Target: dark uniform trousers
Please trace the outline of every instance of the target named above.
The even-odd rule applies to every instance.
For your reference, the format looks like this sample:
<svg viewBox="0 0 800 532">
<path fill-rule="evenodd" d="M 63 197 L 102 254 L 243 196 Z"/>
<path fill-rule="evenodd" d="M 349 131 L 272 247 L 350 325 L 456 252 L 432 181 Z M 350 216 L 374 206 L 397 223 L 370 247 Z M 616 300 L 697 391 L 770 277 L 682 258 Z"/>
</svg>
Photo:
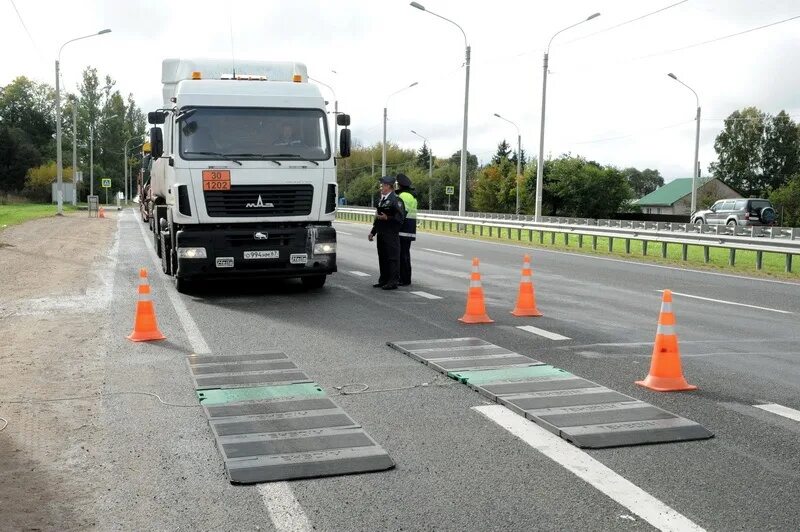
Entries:
<svg viewBox="0 0 800 532">
<path fill-rule="evenodd" d="M 399 274 L 400 284 L 407 285 L 411 283 L 412 272 L 410 251 L 412 240 L 409 238 L 400 237 L 399 240 L 400 259 L 399 270 Z"/>
<path fill-rule="evenodd" d="M 382 285 L 388 285 L 400 283 L 399 272 L 399 264 L 401 240 L 397 232 L 382 232 L 377 234 L 377 246 L 380 274 L 378 283 Z"/>
</svg>

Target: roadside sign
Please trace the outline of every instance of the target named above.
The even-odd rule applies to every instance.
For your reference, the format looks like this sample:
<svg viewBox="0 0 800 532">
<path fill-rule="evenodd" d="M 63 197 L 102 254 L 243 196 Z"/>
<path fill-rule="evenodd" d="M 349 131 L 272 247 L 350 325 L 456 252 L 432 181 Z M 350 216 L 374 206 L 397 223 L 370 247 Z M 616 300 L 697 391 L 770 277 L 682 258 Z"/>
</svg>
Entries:
<svg viewBox="0 0 800 532">
<path fill-rule="evenodd" d="M 104 188 L 111 188 L 111 179 L 109 178 L 102 178 L 101 181 L 101 187 Z"/>
<path fill-rule="evenodd" d="M 454 193 L 454 186 L 447 186 L 446 185 L 445 190 L 446 195 L 453 195 Z"/>
<path fill-rule="evenodd" d="M 99 208 L 99 196 L 95 195 L 90 195 L 87 197 L 88 209 L 89 217 L 97 217 L 98 212 Z"/>
</svg>

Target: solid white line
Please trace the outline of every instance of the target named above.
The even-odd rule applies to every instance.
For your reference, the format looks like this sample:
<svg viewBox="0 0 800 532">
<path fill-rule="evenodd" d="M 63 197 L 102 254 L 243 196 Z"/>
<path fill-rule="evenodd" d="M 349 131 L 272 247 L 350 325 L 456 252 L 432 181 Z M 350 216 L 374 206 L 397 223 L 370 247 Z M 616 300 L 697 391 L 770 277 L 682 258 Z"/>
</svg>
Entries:
<svg viewBox="0 0 800 532">
<path fill-rule="evenodd" d="M 430 252 L 442 254 L 450 256 L 463 257 L 463 255 L 461 254 L 449 252 L 438 250 L 426 248 L 421 248 L 422 250 Z"/>
<path fill-rule="evenodd" d="M 787 407 L 777 404 L 762 404 L 760 405 L 752 405 L 755 407 L 787 418 L 796 421 L 800 422 L 800 411 Z"/>
<path fill-rule="evenodd" d="M 596 260 L 670 270 L 681 272 L 687 272 L 745 280 L 787 285 L 796 287 L 800 286 L 797 282 L 760 278 L 741 275 L 729 274 L 689 268 L 684 268 L 654 264 L 636 260 L 626 260 L 592 255 L 585 253 L 552 250 L 535 246 L 525 246 L 500 242 L 495 242 L 483 240 L 466 239 L 471 241 L 486 244 L 524 250 L 534 250 L 538 253 L 544 253 L 557 254 Z M 420 233 L 432 238 L 457 239 L 464 241 L 465 237 L 430 233 Z M 336 222 L 340 224 L 353 225 L 360 225 L 356 223 Z"/>
<path fill-rule="evenodd" d="M 551 332 L 528 325 L 524 326 L 518 326 L 517 328 L 549 339 L 558 341 L 563 340 L 568 340 L 571 338 L 555 333 Z"/>
<path fill-rule="evenodd" d="M 410 292 L 410 293 L 424 298 L 433 300 L 438 299 L 443 299 L 439 296 L 438 296 L 422 291 L 414 291 Z"/>
<path fill-rule="evenodd" d="M 341 234 L 349 236 L 352 236 L 352 233 L 348 233 L 348 232 L 341 231 L 337 229 L 337 234 Z"/>
<path fill-rule="evenodd" d="M 287 482 L 273 482 L 259 485 L 257 489 L 260 493 L 263 501 L 277 530 L 283 532 L 299 532 L 310 531 L 312 527 L 305 513 L 295 497 Z"/>
<path fill-rule="evenodd" d="M 349 271 L 350 274 L 360 277 L 368 277 L 371 275 L 369 274 L 364 272 L 358 271 Z"/>
<path fill-rule="evenodd" d="M 739 306 L 785 314 L 793 314 L 792 312 L 757 306 L 734 302 L 703 297 L 676 292 L 672 292 L 673 295 L 685 297 L 695 299 L 730 305 Z M 658 290 L 658 292 L 663 292 L 663 290 Z"/>
<path fill-rule="evenodd" d="M 477 411 L 572 473 L 646 521 L 656 528 L 663 531 L 700 531 L 704 529 L 576 447 L 532 422 L 500 405 L 488 405 L 472 407 Z"/>
<path fill-rule="evenodd" d="M 311 527 L 307 517 L 288 484 L 284 482 L 278 482 L 259 486 L 258 488 L 275 529 L 282 532 L 299 532 L 310 531 Z M 211 351 L 196 323 L 190 315 L 180 296 L 172 283 L 170 283 L 165 275 L 158 275 L 154 276 L 160 279 L 187 336 L 193 352 L 197 354 L 207 354 Z M 150 239 L 144 230 L 144 226 L 134 213 L 133 217 L 141 232 L 145 246 L 153 262 L 156 272 L 161 272 L 161 264 L 150 243 Z"/>
</svg>

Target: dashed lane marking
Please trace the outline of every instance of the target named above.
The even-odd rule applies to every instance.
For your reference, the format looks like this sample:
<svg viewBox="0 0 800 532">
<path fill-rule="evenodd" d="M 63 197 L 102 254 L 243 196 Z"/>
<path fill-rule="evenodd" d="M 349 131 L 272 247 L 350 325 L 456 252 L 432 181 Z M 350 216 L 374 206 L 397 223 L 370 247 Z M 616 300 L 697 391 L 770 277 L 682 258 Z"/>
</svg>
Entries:
<svg viewBox="0 0 800 532">
<path fill-rule="evenodd" d="M 275 529 L 281 532 L 304 532 L 312 529 L 306 514 L 294 495 L 292 490 L 287 482 L 276 482 L 258 486 L 258 490 L 261 495 Z M 196 354 L 207 354 L 211 352 L 196 323 L 190 315 L 180 296 L 172 283 L 162 275 L 152 276 L 160 279 L 186 334 L 192 349 Z M 144 226 L 134 214 L 132 216 L 142 235 L 147 252 L 150 256 L 157 272 L 161 272 L 161 264 L 154 250 L 149 243 L 150 239 L 145 231 Z"/>
<path fill-rule="evenodd" d="M 442 299 L 441 297 L 436 295 L 432 294 L 422 291 L 413 291 L 409 293 L 425 298 L 433 300 L 438 299 Z"/>
<path fill-rule="evenodd" d="M 459 257 L 463 257 L 463 255 L 461 254 L 444 251 L 434 249 L 424 248 L 420 248 L 424 251 L 446 255 L 451 256 Z"/>
<path fill-rule="evenodd" d="M 487 405 L 472 407 L 478 412 L 609 497 L 658 529 L 664 531 L 703 531 L 704 529 L 573 445 L 501 405 Z"/>
<path fill-rule="evenodd" d="M 760 405 L 752 405 L 756 408 L 776 414 L 792 420 L 800 422 L 800 411 L 787 407 L 777 404 L 762 404 Z"/>
<path fill-rule="evenodd" d="M 368 277 L 371 275 L 369 274 L 364 272 L 358 271 L 349 271 L 349 273 L 355 276 L 362 277 Z"/>
<path fill-rule="evenodd" d="M 793 314 L 792 312 L 747 304 L 716 299 L 709 298 L 677 292 L 672 292 L 673 295 L 678 296 L 695 299 L 718 303 L 744 307 L 773 312 L 784 314 Z M 658 290 L 658 292 L 663 292 L 662 290 Z"/>
<path fill-rule="evenodd" d="M 556 333 L 551 332 L 528 325 L 524 326 L 518 326 L 517 328 L 533 334 L 535 334 L 555 341 L 570 340 L 570 338 Z"/>
</svg>

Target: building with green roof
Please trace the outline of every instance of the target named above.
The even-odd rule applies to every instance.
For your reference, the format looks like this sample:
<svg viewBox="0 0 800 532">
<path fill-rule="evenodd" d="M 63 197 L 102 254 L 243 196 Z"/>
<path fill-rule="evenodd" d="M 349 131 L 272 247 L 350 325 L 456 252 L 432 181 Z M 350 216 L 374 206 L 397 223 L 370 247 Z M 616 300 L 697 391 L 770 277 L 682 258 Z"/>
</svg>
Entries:
<svg viewBox="0 0 800 532">
<path fill-rule="evenodd" d="M 634 206 L 640 207 L 643 213 L 652 214 L 687 215 L 691 214 L 691 202 L 692 178 L 677 178 L 667 183 L 663 186 L 633 202 Z M 697 183 L 697 209 L 699 210 L 711 205 L 715 201 L 719 199 L 736 198 L 742 198 L 741 194 L 716 178 L 700 178 Z"/>
</svg>

